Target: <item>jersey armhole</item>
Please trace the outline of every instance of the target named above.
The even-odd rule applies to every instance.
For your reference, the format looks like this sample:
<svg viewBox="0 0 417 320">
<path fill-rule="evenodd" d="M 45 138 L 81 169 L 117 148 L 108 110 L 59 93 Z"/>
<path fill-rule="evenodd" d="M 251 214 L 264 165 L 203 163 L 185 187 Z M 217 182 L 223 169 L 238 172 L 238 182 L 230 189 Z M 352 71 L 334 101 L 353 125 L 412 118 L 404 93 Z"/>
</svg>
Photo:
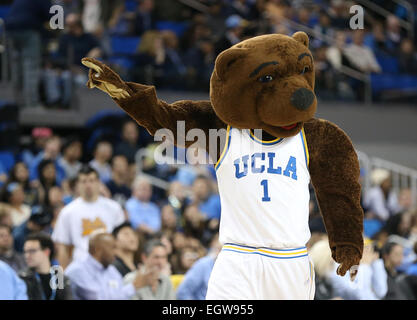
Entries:
<svg viewBox="0 0 417 320">
<path fill-rule="evenodd" d="M 302 143 L 304 151 L 305 158 L 306 162 L 307 168 L 309 167 L 309 155 L 307 141 L 305 135 L 304 126 L 301 131 L 301 135 Z"/>
<path fill-rule="evenodd" d="M 221 164 L 221 163 L 225 157 L 230 146 L 231 135 L 231 131 L 232 127 L 229 125 L 228 124 L 226 133 L 227 139 L 225 145 L 221 154 L 218 160 L 214 166 L 215 170 L 217 171 Z"/>
</svg>

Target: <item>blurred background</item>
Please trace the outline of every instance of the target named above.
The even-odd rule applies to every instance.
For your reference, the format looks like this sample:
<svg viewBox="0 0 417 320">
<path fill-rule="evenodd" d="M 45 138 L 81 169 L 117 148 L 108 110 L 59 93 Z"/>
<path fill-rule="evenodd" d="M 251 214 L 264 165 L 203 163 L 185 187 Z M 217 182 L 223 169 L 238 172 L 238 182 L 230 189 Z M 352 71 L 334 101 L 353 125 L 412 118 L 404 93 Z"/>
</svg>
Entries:
<svg viewBox="0 0 417 320">
<path fill-rule="evenodd" d="M 5 226 L 0 258 L 20 256 L 26 236 L 33 230 L 52 234 L 61 210 L 80 195 L 77 186 L 77 173 L 82 164 L 87 164 L 96 169 L 100 177 L 100 194 L 119 203 L 140 240 L 133 263 L 136 269 L 142 262 L 141 253 L 146 242 L 155 238 L 162 239 L 167 250 L 166 264 L 178 299 L 203 298 L 202 294 L 193 296 L 184 275 L 202 258 L 213 251 L 221 210 L 213 167 L 208 165 L 156 165 L 152 153 L 157 145 L 146 131 L 138 126 L 106 95 L 99 91 L 86 89 L 87 69 L 80 64 L 81 57 L 94 57 L 108 64 L 125 80 L 156 86 L 159 98 L 168 102 L 185 99 L 199 100 L 208 99 L 209 82 L 216 56 L 222 51 L 242 40 L 262 34 L 279 33 L 290 35 L 302 29 L 310 36 L 310 48 L 315 58 L 316 94 L 319 102 L 317 116 L 335 122 L 352 138 L 361 166 L 362 204 L 365 214 L 364 229 L 367 247 L 363 262 L 374 279 L 366 295 L 330 276 L 333 265 L 325 245 L 326 233 L 312 187 L 311 190 L 310 221 L 312 237 L 308 245 L 316 267 L 316 299 L 416 299 L 417 179 L 417 0 L 352 0 L 145 0 L 0 0 L 0 225 Z M 125 205 L 131 199 L 153 205 L 154 221 L 146 228 L 140 228 L 132 217 L 145 217 L 150 212 L 142 207 Z M 363 8 L 364 29 L 351 30 L 349 23 L 354 14 L 349 11 L 354 4 Z M 63 9 L 63 29 L 52 29 L 50 22 L 56 11 L 49 12 L 54 4 Z M 191 273 L 204 282 L 210 268 Z M 27 267 L 23 258 L 22 265 L 14 268 L 17 273 Z M 39 225 L 29 230 L 34 220 Z M 38 219 L 39 214 L 47 220 Z"/>
</svg>

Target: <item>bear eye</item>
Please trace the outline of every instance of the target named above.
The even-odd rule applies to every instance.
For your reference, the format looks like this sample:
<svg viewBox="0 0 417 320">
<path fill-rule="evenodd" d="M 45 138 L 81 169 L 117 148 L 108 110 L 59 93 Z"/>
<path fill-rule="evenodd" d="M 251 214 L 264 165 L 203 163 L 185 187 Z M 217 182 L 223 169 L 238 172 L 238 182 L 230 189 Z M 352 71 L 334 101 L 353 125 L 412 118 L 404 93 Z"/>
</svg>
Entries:
<svg viewBox="0 0 417 320">
<path fill-rule="evenodd" d="M 307 66 L 305 66 L 300 74 L 304 74 L 310 71 L 310 68 Z"/>
<path fill-rule="evenodd" d="M 259 78 L 258 79 L 259 82 L 264 83 L 270 82 L 274 80 L 274 77 L 270 75 L 267 75 L 263 76 Z"/>
</svg>

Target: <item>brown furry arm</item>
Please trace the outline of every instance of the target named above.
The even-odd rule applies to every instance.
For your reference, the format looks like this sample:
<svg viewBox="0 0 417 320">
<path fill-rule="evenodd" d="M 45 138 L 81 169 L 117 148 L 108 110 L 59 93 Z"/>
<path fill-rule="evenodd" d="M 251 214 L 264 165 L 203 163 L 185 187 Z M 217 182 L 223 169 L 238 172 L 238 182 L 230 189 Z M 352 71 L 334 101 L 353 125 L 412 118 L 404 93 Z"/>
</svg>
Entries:
<svg viewBox="0 0 417 320">
<path fill-rule="evenodd" d="M 187 133 L 192 129 L 199 129 L 204 132 L 205 140 L 200 147 L 205 148 L 208 153 L 210 150 L 210 143 L 215 143 L 215 141 L 209 141 L 209 129 L 217 129 L 226 128 L 226 125 L 218 118 L 213 109 L 210 101 L 200 101 L 182 100 L 169 104 L 164 101 L 157 98 L 156 91 L 154 86 L 147 86 L 130 82 L 124 82 L 129 88 L 131 93 L 130 97 L 122 99 L 112 99 L 140 125 L 146 128 L 151 135 L 155 135 L 155 132 L 159 129 L 169 129 L 173 134 L 175 139 L 174 143 L 181 147 L 188 147 L 197 142 L 196 137 L 187 137 Z M 211 155 L 215 162 L 223 145 L 222 140 L 214 150 L 216 154 Z M 183 131 L 178 127 L 178 121 L 183 121 L 185 131 Z"/>
<path fill-rule="evenodd" d="M 343 275 L 351 266 L 359 264 L 363 250 L 363 211 L 360 205 L 359 163 L 350 138 L 339 128 L 334 124 L 328 121 L 319 119 L 314 119 L 305 123 L 304 127 L 310 159 L 309 168 L 311 179 L 317 196 L 318 202 L 328 235 L 333 258 L 336 262 L 345 264 L 342 271 L 338 274 Z"/>
<path fill-rule="evenodd" d="M 226 128 L 226 126 L 216 115 L 210 101 L 198 101 L 184 100 L 169 104 L 157 98 L 155 87 L 131 82 L 125 82 L 109 67 L 103 63 L 95 59 L 89 58 L 83 58 L 82 63 L 89 68 L 89 80 L 87 85 L 90 89 L 96 87 L 106 93 L 125 111 L 140 125 L 147 129 L 150 134 L 154 136 L 158 129 L 167 129 L 172 133 L 175 144 L 181 147 L 197 146 L 210 152 L 209 129 L 215 129 Z M 206 137 L 204 143 L 193 136 L 187 139 L 187 134 L 190 129 L 201 129 Z M 178 121 L 184 121 L 183 130 L 178 130 Z M 211 154 L 212 158 L 216 160 L 217 154 Z"/>
</svg>

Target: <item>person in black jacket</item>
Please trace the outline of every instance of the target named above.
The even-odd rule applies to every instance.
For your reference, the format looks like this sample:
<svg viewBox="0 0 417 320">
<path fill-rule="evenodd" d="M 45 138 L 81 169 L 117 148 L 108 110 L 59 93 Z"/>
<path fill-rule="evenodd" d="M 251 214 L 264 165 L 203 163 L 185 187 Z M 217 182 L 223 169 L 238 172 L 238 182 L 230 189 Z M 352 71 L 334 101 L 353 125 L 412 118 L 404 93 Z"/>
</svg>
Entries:
<svg viewBox="0 0 417 320">
<path fill-rule="evenodd" d="M 19 273 L 19 276 L 26 282 L 28 296 L 29 300 L 72 300 L 72 293 L 69 279 L 64 276 L 63 269 L 59 266 L 52 266 L 51 262 L 54 256 L 54 244 L 49 235 L 42 233 L 34 233 L 27 237 L 24 244 L 24 255 L 29 268 Z"/>
<path fill-rule="evenodd" d="M 139 238 L 137 232 L 132 228 L 131 223 L 125 222 L 120 225 L 114 229 L 112 233 L 116 240 L 116 247 L 117 247 L 115 260 L 113 264 L 122 276 L 123 277 L 127 274 L 137 269 L 137 264 L 135 260 L 135 254 L 137 253 L 139 246 Z"/>
</svg>

